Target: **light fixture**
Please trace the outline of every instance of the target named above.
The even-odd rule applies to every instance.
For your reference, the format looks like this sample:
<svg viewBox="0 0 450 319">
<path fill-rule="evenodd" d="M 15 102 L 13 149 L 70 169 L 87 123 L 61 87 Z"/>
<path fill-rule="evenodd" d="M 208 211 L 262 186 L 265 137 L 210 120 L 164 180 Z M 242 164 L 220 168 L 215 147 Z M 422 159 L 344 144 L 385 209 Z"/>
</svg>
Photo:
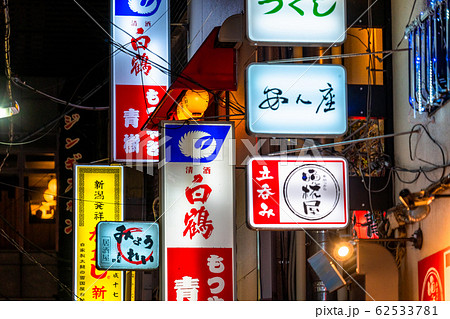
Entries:
<svg viewBox="0 0 450 319">
<path fill-rule="evenodd" d="M 350 259 L 354 252 L 354 243 L 347 241 L 340 241 L 335 244 L 333 249 L 332 252 L 332 256 L 333 256 L 335 260 L 342 262 L 347 260 Z"/>
<path fill-rule="evenodd" d="M 192 115 L 192 117 L 201 117 L 207 108 L 209 104 L 209 92 L 202 90 L 188 90 L 185 94 L 183 98 L 183 105 Z"/>
<path fill-rule="evenodd" d="M 18 104 L 17 101 L 14 101 L 9 104 L 10 105 L 0 106 L 0 118 L 3 118 L 12 116 L 19 113 L 20 109 Z"/>
</svg>

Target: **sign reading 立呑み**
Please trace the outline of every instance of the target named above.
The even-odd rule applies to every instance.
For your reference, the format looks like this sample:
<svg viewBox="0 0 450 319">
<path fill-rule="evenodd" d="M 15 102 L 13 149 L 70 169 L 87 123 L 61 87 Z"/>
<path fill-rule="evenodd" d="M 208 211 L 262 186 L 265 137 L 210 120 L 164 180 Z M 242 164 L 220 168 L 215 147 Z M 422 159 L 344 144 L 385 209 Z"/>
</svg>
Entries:
<svg viewBox="0 0 450 319">
<path fill-rule="evenodd" d="M 347 130 L 347 95 L 346 72 L 344 67 L 339 65 L 274 64 L 264 63 L 255 63 L 248 66 L 246 72 L 246 128 L 249 133 L 258 136 L 272 136 L 295 137 L 301 136 L 328 137 L 342 136 Z"/>
<path fill-rule="evenodd" d="M 162 298 L 166 300 L 189 301 L 235 300 L 234 239 L 234 152 L 233 144 L 234 130 L 233 122 L 198 122 L 194 123 L 162 121 L 161 139 L 162 143 L 161 156 L 162 169 L 161 174 L 161 241 Z"/>
<path fill-rule="evenodd" d="M 286 1 L 278 0 L 246 0 L 246 12 L 247 36 L 250 42 L 257 45 L 272 45 L 276 46 L 285 45 L 318 45 L 322 44 L 339 45 L 345 41 L 346 35 L 346 0 L 292 0 Z"/>
<path fill-rule="evenodd" d="M 97 224 L 96 234 L 97 238 L 96 262 L 97 268 L 104 270 L 146 270 L 157 269 L 159 264 L 159 225 L 154 222 L 109 222 L 105 221 Z"/>
<path fill-rule="evenodd" d="M 87 165 L 74 165 L 74 172 L 74 291 L 78 300 L 95 301 L 124 301 L 124 285 L 121 271 L 103 270 L 98 270 L 96 266 L 96 228 L 98 223 L 104 221 L 123 221 L 123 168 L 119 166 Z"/>
<path fill-rule="evenodd" d="M 114 40 L 112 47 L 113 52 L 111 69 L 112 85 L 112 146 L 113 160 L 120 162 L 157 162 L 159 153 L 158 140 L 158 131 L 140 130 L 150 115 L 154 110 L 166 92 L 169 82 L 169 51 L 170 45 L 168 0 L 143 1 L 137 0 L 112 0 L 112 36 Z"/>
<path fill-rule="evenodd" d="M 254 229 L 272 229 L 277 230 L 300 229 L 334 229 L 345 228 L 348 224 L 348 172 L 346 159 L 339 157 L 328 157 L 321 159 L 317 159 L 310 157 L 301 157 L 289 156 L 284 158 L 266 157 L 257 157 L 250 160 L 247 165 L 248 187 L 247 196 L 248 210 L 247 221 L 249 226 Z"/>
</svg>

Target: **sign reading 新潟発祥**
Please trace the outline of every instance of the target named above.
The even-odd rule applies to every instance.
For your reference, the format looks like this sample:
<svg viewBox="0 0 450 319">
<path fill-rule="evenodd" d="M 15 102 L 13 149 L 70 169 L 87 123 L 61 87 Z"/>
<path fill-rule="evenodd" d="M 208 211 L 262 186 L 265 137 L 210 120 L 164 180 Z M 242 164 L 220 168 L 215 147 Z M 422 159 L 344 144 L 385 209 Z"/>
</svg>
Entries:
<svg viewBox="0 0 450 319">
<path fill-rule="evenodd" d="M 347 130 L 347 102 L 346 73 L 345 68 L 339 65 L 274 64 L 264 63 L 255 63 L 248 66 L 246 73 L 246 125 L 248 133 L 260 136 L 327 136 L 334 137 L 343 135 Z"/>
<path fill-rule="evenodd" d="M 346 36 L 346 0 L 291 0 L 287 1 L 275 0 L 246 0 L 247 38 L 253 43 L 259 45 L 273 45 L 277 46 L 284 45 L 314 45 L 325 44 L 338 45 L 344 43 Z"/>
<path fill-rule="evenodd" d="M 247 165 L 248 184 L 247 182 L 248 223 L 251 228 L 258 229 L 292 230 L 311 229 L 330 229 L 345 228 L 348 223 L 348 183 L 347 162 L 345 158 L 339 157 L 330 157 L 322 158 L 287 156 L 279 158 L 266 156 L 252 158 Z"/>
</svg>

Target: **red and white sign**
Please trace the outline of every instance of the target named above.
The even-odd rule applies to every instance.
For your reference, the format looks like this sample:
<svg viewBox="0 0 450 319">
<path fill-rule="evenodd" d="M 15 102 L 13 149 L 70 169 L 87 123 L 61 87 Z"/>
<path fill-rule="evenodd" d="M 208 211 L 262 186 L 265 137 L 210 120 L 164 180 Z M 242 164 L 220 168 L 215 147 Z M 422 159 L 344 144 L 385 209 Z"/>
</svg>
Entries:
<svg viewBox="0 0 450 319">
<path fill-rule="evenodd" d="M 235 299 L 234 240 L 234 152 L 233 144 L 234 126 L 228 122 L 199 122 L 190 124 L 183 122 L 163 122 L 161 136 L 164 145 L 161 149 L 162 178 L 161 187 L 161 212 L 162 255 L 161 270 L 163 274 L 163 299 L 170 301 L 231 301 Z"/>
<path fill-rule="evenodd" d="M 247 195 L 248 203 L 248 223 L 251 228 L 258 229 L 272 229 L 276 230 L 299 229 L 328 229 L 345 228 L 348 223 L 348 183 L 347 162 L 345 158 L 337 157 L 329 157 L 317 159 L 310 157 L 301 157 L 289 156 L 284 158 L 268 157 L 259 157 L 253 158 L 247 163 L 248 189 Z"/>
<path fill-rule="evenodd" d="M 158 148 L 158 131 L 144 131 L 140 130 L 167 90 L 169 82 L 169 50 L 170 46 L 168 1 L 112 0 L 112 36 L 114 40 L 112 47 L 113 56 L 112 61 L 112 151 L 113 161 L 124 162 L 157 162 L 159 153 Z"/>
<path fill-rule="evenodd" d="M 419 301 L 446 301 L 450 300 L 450 246 L 418 262 L 419 296 Z"/>
</svg>

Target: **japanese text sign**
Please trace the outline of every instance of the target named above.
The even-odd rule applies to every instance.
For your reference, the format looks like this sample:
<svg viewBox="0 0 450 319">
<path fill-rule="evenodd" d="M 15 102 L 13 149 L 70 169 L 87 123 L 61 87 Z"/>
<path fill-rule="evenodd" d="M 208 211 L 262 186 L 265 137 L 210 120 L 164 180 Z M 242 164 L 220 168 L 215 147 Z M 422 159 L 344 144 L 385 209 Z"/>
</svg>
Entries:
<svg viewBox="0 0 450 319">
<path fill-rule="evenodd" d="M 418 262 L 419 298 L 420 301 L 450 301 L 450 247 L 448 247 L 423 259 Z"/>
<path fill-rule="evenodd" d="M 119 166 L 95 166 L 75 165 L 74 170 L 74 274 L 74 291 L 80 300 L 103 301 L 120 301 L 124 299 L 124 285 L 121 271 L 97 271 L 96 266 L 96 225 L 102 221 L 121 221 L 123 217 L 123 168 Z"/>
<path fill-rule="evenodd" d="M 255 63 L 248 66 L 246 72 L 246 127 L 248 132 L 257 136 L 276 136 L 293 137 L 297 136 L 334 137 L 343 135 L 347 130 L 347 96 L 346 73 L 345 68 L 339 65 L 276 64 L 264 63 Z"/>
<path fill-rule="evenodd" d="M 192 123 L 163 121 L 161 136 L 164 145 L 161 150 L 162 162 L 161 204 L 162 212 L 161 220 L 162 244 L 163 299 L 184 301 L 229 300 L 234 300 L 235 291 L 234 248 L 234 150 L 233 146 L 234 128 L 231 122 L 200 122 Z"/>
<path fill-rule="evenodd" d="M 114 40 L 112 48 L 113 53 L 112 62 L 112 144 L 113 160 L 121 162 L 158 162 L 158 131 L 141 131 L 140 129 L 154 110 L 166 92 L 169 82 L 169 25 L 168 0 L 143 1 L 137 0 L 112 0 L 112 36 Z"/>
<path fill-rule="evenodd" d="M 99 222 L 97 225 L 97 255 L 96 262 L 97 268 L 105 270 L 146 270 L 157 269 L 159 264 L 159 224 L 152 222 Z"/>
<path fill-rule="evenodd" d="M 345 228 L 348 223 L 348 172 L 346 159 L 339 157 L 329 157 L 318 159 L 311 157 L 302 157 L 288 156 L 283 158 L 269 157 L 254 157 L 247 164 L 248 189 L 247 193 L 248 213 L 247 223 L 253 229 L 295 230 L 310 229 L 332 229 Z"/>
<path fill-rule="evenodd" d="M 318 45 L 323 44 L 340 45 L 345 41 L 346 35 L 346 0 L 248 0 L 246 0 L 246 8 L 247 36 L 250 42 L 259 45 L 273 45 L 277 46 L 284 45 Z"/>
</svg>

